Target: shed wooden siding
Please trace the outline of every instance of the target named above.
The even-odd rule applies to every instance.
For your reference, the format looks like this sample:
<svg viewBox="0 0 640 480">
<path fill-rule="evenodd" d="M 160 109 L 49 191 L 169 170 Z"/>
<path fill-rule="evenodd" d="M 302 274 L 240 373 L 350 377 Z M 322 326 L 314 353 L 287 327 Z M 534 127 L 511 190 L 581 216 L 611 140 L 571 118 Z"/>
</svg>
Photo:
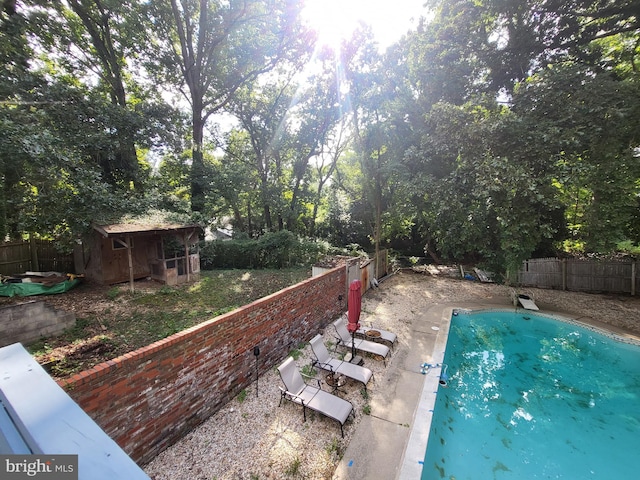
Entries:
<svg viewBox="0 0 640 480">
<path fill-rule="evenodd" d="M 84 262 L 84 272 L 87 278 L 102 284 L 114 284 L 129 281 L 133 290 L 133 280 L 149 277 L 173 285 L 187 282 L 197 279 L 200 269 L 197 248 L 199 225 L 159 225 L 113 224 L 111 225 L 95 225 L 93 233 L 88 242 L 89 248 L 86 254 L 89 260 Z M 172 256 L 165 258 L 165 243 L 169 238 L 183 244 L 177 253 L 172 251 Z M 194 252 L 189 253 L 190 248 L 183 245 L 197 245 Z"/>
<path fill-rule="evenodd" d="M 105 238 L 101 236 L 96 236 L 97 252 L 96 264 L 91 263 L 88 267 L 86 271 L 96 271 L 95 275 L 88 273 L 91 278 L 105 284 L 111 284 L 129 281 L 129 275 L 128 252 L 126 248 L 116 249 L 113 248 L 113 242 L 114 238 Z M 152 273 L 151 268 L 151 263 L 156 257 L 158 237 L 150 235 L 133 237 L 133 245 L 132 254 L 134 279 L 150 277 Z M 92 252 L 92 263 L 94 260 L 94 256 Z M 101 275 L 96 273 L 101 271 Z"/>
</svg>

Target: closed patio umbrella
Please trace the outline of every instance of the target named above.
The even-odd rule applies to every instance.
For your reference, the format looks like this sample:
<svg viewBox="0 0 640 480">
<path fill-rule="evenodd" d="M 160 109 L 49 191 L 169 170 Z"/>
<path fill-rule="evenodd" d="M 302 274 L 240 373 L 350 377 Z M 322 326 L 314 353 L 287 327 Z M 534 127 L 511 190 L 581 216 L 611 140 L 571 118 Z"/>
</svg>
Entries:
<svg viewBox="0 0 640 480">
<path fill-rule="evenodd" d="M 359 321 L 361 310 L 361 281 L 356 279 L 351 282 L 349 290 L 348 301 L 348 322 L 347 329 L 352 335 L 352 362 L 355 357 L 355 333 L 360 327 Z"/>
</svg>

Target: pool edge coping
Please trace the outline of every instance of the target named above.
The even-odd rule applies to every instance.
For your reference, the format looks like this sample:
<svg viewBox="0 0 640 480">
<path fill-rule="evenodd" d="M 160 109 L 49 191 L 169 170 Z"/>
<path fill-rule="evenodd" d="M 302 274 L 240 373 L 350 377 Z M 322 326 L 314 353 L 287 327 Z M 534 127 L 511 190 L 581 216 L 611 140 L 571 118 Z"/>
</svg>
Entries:
<svg viewBox="0 0 640 480">
<path fill-rule="evenodd" d="M 425 454 L 437 393 L 441 371 L 441 367 L 434 367 L 427 370 L 418 404 L 414 412 L 411 432 L 402 457 L 400 471 L 397 477 L 400 480 L 414 480 L 420 478 L 422 474 L 422 463 Z M 433 350 L 430 355 L 432 362 L 440 365 L 443 361 L 453 312 L 459 308 L 453 307 L 445 307 L 441 314 L 441 326 L 436 339 Z M 428 425 L 426 429 L 416 428 L 416 418 L 428 419 Z"/>
</svg>

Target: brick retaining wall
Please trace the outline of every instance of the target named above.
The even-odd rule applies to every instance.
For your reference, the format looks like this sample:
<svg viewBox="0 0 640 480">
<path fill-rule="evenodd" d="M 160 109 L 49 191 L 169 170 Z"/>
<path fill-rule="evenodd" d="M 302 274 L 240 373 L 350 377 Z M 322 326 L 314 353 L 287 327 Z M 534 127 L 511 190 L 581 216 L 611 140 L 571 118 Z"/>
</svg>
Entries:
<svg viewBox="0 0 640 480">
<path fill-rule="evenodd" d="M 59 383 L 80 406 L 138 463 L 145 464 L 213 414 L 250 384 L 255 377 L 254 346 L 260 346 L 259 368 L 262 373 L 282 361 L 290 351 L 300 343 L 308 340 L 340 313 L 344 307 L 346 278 L 344 267 L 339 267 L 321 276 L 315 277 L 140 349 L 96 366 Z"/>
</svg>

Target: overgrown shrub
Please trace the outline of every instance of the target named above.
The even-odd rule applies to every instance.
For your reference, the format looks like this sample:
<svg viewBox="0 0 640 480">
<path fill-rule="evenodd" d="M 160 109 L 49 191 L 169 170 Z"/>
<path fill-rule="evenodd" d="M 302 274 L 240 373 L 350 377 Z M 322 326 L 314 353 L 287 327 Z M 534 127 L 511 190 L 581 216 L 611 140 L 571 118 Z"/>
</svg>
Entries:
<svg viewBox="0 0 640 480">
<path fill-rule="evenodd" d="M 269 268 L 284 268 L 302 265 L 310 265 L 316 262 L 330 251 L 330 246 L 325 242 L 300 238 L 288 231 L 283 231 L 268 233 L 257 239 L 228 240 L 224 241 L 219 240 L 202 242 L 200 253 L 200 263 L 202 269 L 207 270 L 218 268 L 250 268 L 254 269 Z"/>
</svg>

